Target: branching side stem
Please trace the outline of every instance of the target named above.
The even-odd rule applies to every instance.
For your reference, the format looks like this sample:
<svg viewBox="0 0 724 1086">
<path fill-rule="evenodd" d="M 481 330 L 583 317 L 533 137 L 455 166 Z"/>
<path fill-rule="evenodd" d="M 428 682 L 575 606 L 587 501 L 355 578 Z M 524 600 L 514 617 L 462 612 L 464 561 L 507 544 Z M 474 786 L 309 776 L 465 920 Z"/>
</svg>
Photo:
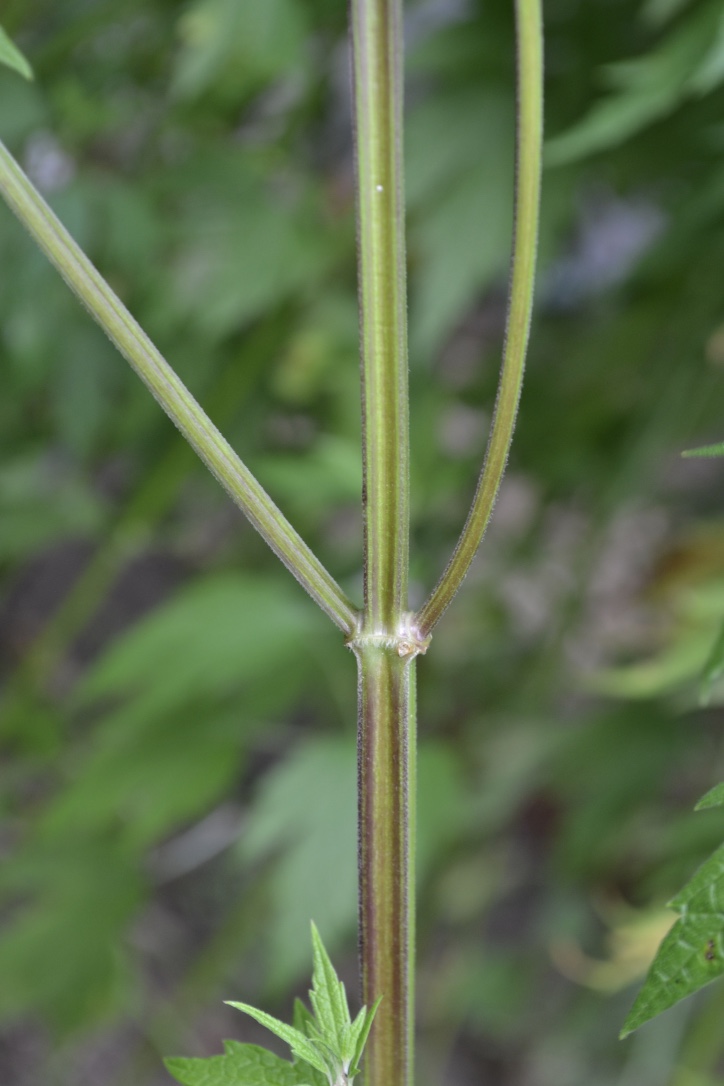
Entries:
<svg viewBox="0 0 724 1086">
<path fill-rule="evenodd" d="M 336 582 L 304 542 L 208 417 L 141 328 L 51 210 L 4 146 L 0 142 L 0 193 L 79 299 L 144 382 L 169 417 L 248 519 L 310 595 L 348 637 L 356 629 L 357 613 Z"/>
<path fill-rule="evenodd" d="M 429 635 L 459 589 L 487 528 L 508 458 L 519 403 L 531 323 L 538 230 L 543 124 L 543 41 L 541 0 L 516 0 L 517 68 L 518 103 L 517 111 L 515 219 L 510 290 L 503 361 L 493 421 L 485 458 L 469 515 L 449 563 L 433 592 L 418 614 L 417 622 L 422 636 Z"/>
</svg>

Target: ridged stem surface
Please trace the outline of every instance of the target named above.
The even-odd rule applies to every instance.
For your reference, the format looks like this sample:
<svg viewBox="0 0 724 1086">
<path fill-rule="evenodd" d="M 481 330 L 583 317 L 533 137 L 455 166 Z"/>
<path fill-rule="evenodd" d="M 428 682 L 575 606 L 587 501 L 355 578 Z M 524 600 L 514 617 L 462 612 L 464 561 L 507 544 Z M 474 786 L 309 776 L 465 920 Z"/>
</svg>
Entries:
<svg viewBox="0 0 724 1086">
<path fill-rule="evenodd" d="M 409 515 L 408 365 L 407 352 L 403 174 L 402 157 L 402 0 L 351 0 L 357 200 L 363 423 L 365 582 L 365 631 L 372 633 L 393 632 L 407 606 Z"/>
<path fill-rule="evenodd" d="M 379 995 L 383 995 L 363 1062 L 367 1086 L 407 1086 L 412 1083 L 413 1065 L 415 908 L 414 895 L 416 737 L 415 718 L 415 658 L 401 657 L 396 648 L 363 643 L 357 650 L 359 673 L 359 848 L 360 870 L 360 938 L 362 953 L 362 1000 L 369 1007 Z"/>
<path fill-rule="evenodd" d="M 414 881 L 412 875 L 414 848 L 414 657 L 420 649 L 406 625 L 409 548 L 409 453 L 406 285 L 402 143 L 403 73 L 402 0 L 351 0 L 351 20 L 356 168 L 362 394 L 364 543 L 364 610 L 357 633 L 351 641 L 359 665 L 359 780 L 360 948 L 363 1000 L 368 1005 L 382 997 L 364 1059 L 366 1086 L 411 1086 L 414 970 Z"/>
</svg>

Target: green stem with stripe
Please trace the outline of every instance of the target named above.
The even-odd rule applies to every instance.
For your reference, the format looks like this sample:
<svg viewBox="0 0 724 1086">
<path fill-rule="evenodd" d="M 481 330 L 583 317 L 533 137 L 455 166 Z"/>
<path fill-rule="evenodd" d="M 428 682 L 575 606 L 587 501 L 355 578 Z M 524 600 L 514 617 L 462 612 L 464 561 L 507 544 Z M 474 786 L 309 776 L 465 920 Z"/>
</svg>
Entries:
<svg viewBox="0 0 724 1086">
<path fill-rule="evenodd" d="M 508 459 L 521 393 L 532 316 L 539 219 L 543 128 L 543 33 L 541 0 L 515 0 L 517 56 L 517 112 L 515 218 L 512 263 L 504 351 L 495 410 L 485 457 L 469 514 L 451 558 L 436 587 L 418 614 L 417 623 L 422 635 L 429 636 L 460 587 L 482 540 L 493 510 Z"/>
<path fill-rule="evenodd" d="M 352 0 L 351 8 L 358 229 L 363 431 L 365 603 L 358 631 L 350 642 L 359 663 L 359 898 L 362 999 L 367 1006 L 382 996 L 365 1055 L 364 1070 L 367 1086 L 408 1086 L 412 1081 L 412 1053 L 414 970 L 414 813 L 415 734 L 414 657 L 421 649 L 406 619 L 409 554 L 409 474 L 408 385 L 402 135 L 403 109 L 402 0 Z"/>
</svg>

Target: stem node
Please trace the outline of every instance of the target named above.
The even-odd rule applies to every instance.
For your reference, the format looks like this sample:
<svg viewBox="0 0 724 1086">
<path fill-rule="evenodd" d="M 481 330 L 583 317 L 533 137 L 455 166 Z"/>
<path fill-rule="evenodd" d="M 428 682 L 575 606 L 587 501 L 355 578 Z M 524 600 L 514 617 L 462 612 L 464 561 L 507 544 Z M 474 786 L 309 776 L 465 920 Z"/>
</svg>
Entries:
<svg viewBox="0 0 724 1086">
<path fill-rule="evenodd" d="M 374 629 L 367 632 L 360 626 L 345 643 L 358 657 L 365 646 L 394 651 L 402 659 L 410 659 L 426 653 L 431 640 L 431 635 L 423 636 L 416 622 L 416 615 L 412 612 L 405 612 L 394 630 L 387 631 Z"/>
</svg>

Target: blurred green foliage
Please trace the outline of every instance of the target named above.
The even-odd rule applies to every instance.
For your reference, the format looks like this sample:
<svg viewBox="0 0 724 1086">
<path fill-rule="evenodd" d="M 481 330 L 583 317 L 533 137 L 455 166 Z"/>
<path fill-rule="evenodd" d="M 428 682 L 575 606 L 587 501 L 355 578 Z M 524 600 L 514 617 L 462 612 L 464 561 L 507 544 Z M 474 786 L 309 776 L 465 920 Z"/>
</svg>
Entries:
<svg viewBox="0 0 724 1086">
<path fill-rule="evenodd" d="M 622 1045 L 615 1039 L 662 930 L 661 907 L 724 837 L 722 811 L 690 814 L 695 799 L 724 776 L 721 674 L 709 667 L 709 706 L 698 707 L 698 690 L 724 616 L 721 463 L 678 459 L 680 450 L 722 437 L 724 314 L 723 42 L 719 0 L 551 0 L 546 4 L 548 167 L 545 177 L 538 311 L 512 466 L 482 553 L 421 666 L 419 1083 L 713 1083 L 722 1069 L 721 988 L 714 986 Z M 286 1013 L 309 968 L 306 946 L 310 914 L 354 986 L 354 660 L 189 454 L 164 417 L 4 209 L 0 208 L 0 661 L 3 687 L 0 726 L 0 1080 L 9 1085 L 98 1083 L 142 1085 L 167 1082 L 160 1053 L 217 1051 L 222 1034 L 262 1039 L 217 1006 L 236 995 Z M 2 25 L 33 63 L 33 84 L 0 68 L 0 132 L 71 230 L 349 594 L 360 597 L 359 426 L 352 165 L 344 4 L 327 0 L 198 0 L 182 6 L 167 0 L 5 0 Z M 513 61 L 509 0 L 407 4 L 409 241 L 413 444 L 413 604 L 439 575 L 463 520 L 485 439 L 496 383 L 511 228 Z"/>
</svg>

